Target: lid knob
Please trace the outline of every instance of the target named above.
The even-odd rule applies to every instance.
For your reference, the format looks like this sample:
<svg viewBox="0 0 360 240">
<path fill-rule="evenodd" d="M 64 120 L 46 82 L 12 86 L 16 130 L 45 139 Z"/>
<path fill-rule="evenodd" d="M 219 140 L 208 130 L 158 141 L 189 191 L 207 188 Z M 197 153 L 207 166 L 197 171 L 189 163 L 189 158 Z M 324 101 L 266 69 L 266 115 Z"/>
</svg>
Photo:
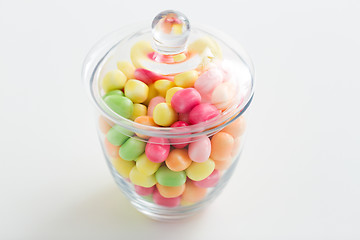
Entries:
<svg viewBox="0 0 360 240">
<path fill-rule="evenodd" d="M 186 44 L 189 36 L 190 30 L 190 26 L 188 18 L 183 14 L 177 11 L 169 10 L 165 10 L 167 11 L 160 12 L 154 19 L 152 23 L 152 29 L 153 41 L 152 43 L 154 50 L 162 54 L 168 55 L 177 54 L 183 52 L 186 48 Z"/>
</svg>

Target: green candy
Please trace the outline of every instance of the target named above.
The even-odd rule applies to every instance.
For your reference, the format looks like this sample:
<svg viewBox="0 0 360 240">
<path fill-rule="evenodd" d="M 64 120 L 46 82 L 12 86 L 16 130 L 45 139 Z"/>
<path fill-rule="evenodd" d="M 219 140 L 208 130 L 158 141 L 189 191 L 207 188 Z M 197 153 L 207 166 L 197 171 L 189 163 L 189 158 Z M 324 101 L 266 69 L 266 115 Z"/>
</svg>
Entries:
<svg viewBox="0 0 360 240">
<path fill-rule="evenodd" d="M 124 93 L 120 90 L 115 90 L 111 91 L 107 93 L 103 96 L 103 100 L 104 99 L 108 96 L 114 95 L 123 96 L 124 96 Z"/>
<path fill-rule="evenodd" d="M 112 144 L 118 146 L 122 145 L 129 137 L 133 135 L 133 132 L 122 127 L 118 125 L 114 125 L 108 132 L 106 136 L 108 141 Z"/>
<path fill-rule="evenodd" d="M 111 96 L 106 96 L 104 99 L 105 103 L 115 112 L 121 116 L 125 118 L 129 118 L 132 116 L 133 110 L 133 104 L 131 100 L 126 97 L 118 95 L 109 95 Z"/>
<path fill-rule="evenodd" d="M 157 182 L 161 185 L 165 186 L 174 187 L 183 185 L 186 181 L 186 175 L 185 171 L 175 172 L 171 170 L 165 166 L 163 166 L 159 168 L 155 175 Z"/>
<path fill-rule="evenodd" d="M 144 153 L 145 149 L 146 143 L 135 138 L 130 138 L 120 147 L 119 152 L 120 157 L 125 160 L 130 161 L 134 160 Z"/>
</svg>

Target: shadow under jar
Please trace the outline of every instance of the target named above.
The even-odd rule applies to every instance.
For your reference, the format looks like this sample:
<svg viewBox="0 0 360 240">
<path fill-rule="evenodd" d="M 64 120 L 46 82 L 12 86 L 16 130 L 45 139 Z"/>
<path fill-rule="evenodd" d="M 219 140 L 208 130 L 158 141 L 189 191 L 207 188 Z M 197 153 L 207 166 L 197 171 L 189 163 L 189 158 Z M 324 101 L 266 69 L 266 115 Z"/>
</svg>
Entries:
<svg viewBox="0 0 360 240">
<path fill-rule="evenodd" d="M 85 59 L 83 70 L 83 77 L 92 102 L 95 104 L 99 139 L 109 168 L 117 184 L 137 210 L 152 218 L 160 220 L 173 220 L 190 216 L 210 203 L 222 190 L 232 175 L 241 154 L 246 126 L 246 111 L 252 100 L 254 89 L 254 70 L 250 59 L 243 49 L 233 40 L 221 32 L 205 27 L 192 27 L 184 15 L 175 11 L 164 11 L 156 16 L 151 27 L 135 26 L 122 29 L 109 35 L 96 44 Z"/>
</svg>

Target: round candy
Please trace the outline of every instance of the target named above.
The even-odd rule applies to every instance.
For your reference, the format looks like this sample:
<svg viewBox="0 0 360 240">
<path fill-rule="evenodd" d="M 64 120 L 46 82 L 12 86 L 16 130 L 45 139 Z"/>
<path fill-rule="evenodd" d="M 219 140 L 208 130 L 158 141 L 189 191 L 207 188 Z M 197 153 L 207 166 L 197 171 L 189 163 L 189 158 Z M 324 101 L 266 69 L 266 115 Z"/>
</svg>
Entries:
<svg viewBox="0 0 360 240">
<path fill-rule="evenodd" d="M 184 192 L 185 188 L 185 184 L 178 186 L 174 187 L 164 186 L 157 183 L 156 185 L 158 192 L 159 190 L 160 195 L 166 198 L 174 198 L 179 196 Z"/>
<path fill-rule="evenodd" d="M 101 83 L 103 89 L 106 93 L 112 91 L 112 90 L 123 89 L 127 79 L 125 75 L 119 70 L 113 70 L 106 73 Z"/>
<path fill-rule="evenodd" d="M 149 188 L 155 185 L 156 183 L 155 175 L 146 175 L 142 173 L 138 170 L 136 166 L 134 166 L 130 172 L 129 176 L 130 180 L 133 184 L 148 188 Z"/>
<path fill-rule="evenodd" d="M 195 141 L 190 143 L 188 149 L 188 153 L 191 160 L 195 162 L 204 162 L 208 160 L 211 152 L 211 143 L 208 137 L 206 136 L 202 136 L 198 138 Z"/>
<path fill-rule="evenodd" d="M 220 111 L 214 106 L 210 104 L 206 103 L 202 103 L 194 107 L 189 114 L 189 123 L 191 124 L 195 124 L 207 121 L 219 115 L 220 113 Z"/>
<path fill-rule="evenodd" d="M 219 132 L 212 136 L 211 143 L 211 152 L 210 157 L 215 160 L 222 161 L 220 160 L 225 160 L 231 157 L 231 153 L 234 145 L 234 138 L 229 134 L 225 132 Z"/>
<path fill-rule="evenodd" d="M 177 119 L 177 114 L 171 106 L 170 104 L 166 103 L 160 103 L 156 105 L 153 112 L 153 118 L 156 124 L 162 126 L 171 126 Z"/>
<path fill-rule="evenodd" d="M 129 118 L 132 116 L 133 110 L 133 102 L 129 99 L 126 97 L 121 96 L 117 95 L 111 95 L 104 98 L 104 101 L 108 106 L 111 109 L 116 113 L 125 118 Z"/>
<path fill-rule="evenodd" d="M 166 102 L 167 103 L 171 104 L 171 101 L 174 94 L 178 91 L 184 88 L 178 87 L 172 87 L 174 88 L 170 88 L 166 93 L 166 98 L 165 96 Z"/>
<path fill-rule="evenodd" d="M 155 163 L 160 163 L 164 161 L 165 161 L 169 154 L 170 149 L 170 145 L 167 139 L 165 138 L 151 137 L 148 141 L 146 145 L 145 152 L 149 160 Z"/>
<path fill-rule="evenodd" d="M 144 153 L 146 143 L 135 138 L 129 138 L 120 148 L 119 153 L 120 157 L 124 159 L 129 161 L 134 160 Z"/>
<path fill-rule="evenodd" d="M 192 162 L 190 166 L 184 171 L 186 171 L 186 175 L 192 180 L 196 181 L 200 181 L 206 178 L 213 172 L 215 168 L 215 164 L 213 160 L 209 158 L 207 161 L 199 163 L 197 162 Z"/>
<path fill-rule="evenodd" d="M 241 116 L 224 128 L 222 131 L 223 132 L 229 133 L 231 135 L 235 138 L 242 135 L 244 133 L 246 126 L 246 124 L 244 116 Z"/>
<path fill-rule="evenodd" d="M 165 77 L 160 74 L 150 71 L 146 69 L 145 69 L 140 68 L 136 69 L 134 73 L 135 79 L 139 80 L 148 85 L 156 81 L 156 80 L 165 79 L 163 78 Z"/>
<path fill-rule="evenodd" d="M 134 74 L 135 68 L 130 62 L 126 61 L 119 61 L 117 64 L 117 68 L 124 73 L 124 74 L 127 78 L 128 79 L 132 79 L 134 78 Z"/>
<path fill-rule="evenodd" d="M 140 116 L 136 118 L 134 122 L 144 125 L 149 126 L 154 126 L 154 127 L 158 126 L 153 120 L 153 118 L 149 116 Z M 136 135 L 141 138 L 148 139 L 149 137 L 145 135 L 141 134 L 137 132 L 135 132 Z M 138 127 L 136 128 L 140 128 L 142 127 Z"/>
<path fill-rule="evenodd" d="M 164 186 L 168 186 L 172 187 L 179 186 L 185 183 L 186 181 L 186 176 L 185 171 L 176 172 L 172 171 L 168 168 L 165 166 L 161 166 L 155 174 L 157 182 L 162 185 Z"/>
<path fill-rule="evenodd" d="M 154 203 L 155 203 L 162 206 L 169 207 L 175 207 L 179 205 L 181 200 L 181 198 L 180 197 L 170 198 L 165 198 L 162 196 L 161 195 L 158 190 L 155 190 L 153 194 L 153 199 Z"/>
<path fill-rule="evenodd" d="M 234 99 L 235 93 L 235 86 L 230 82 L 224 82 L 216 87 L 212 93 L 211 99 L 211 103 L 217 107 L 219 109 L 224 110 L 230 106 Z"/>
<path fill-rule="evenodd" d="M 176 86 L 175 85 L 174 82 L 170 81 L 171 80 L 167 80 L 161 79 L 163 80 L 157 80 L 154 84 L 155 88 L 159 94 L 160 96 L 164 97 L 166 96 L 166 92 L 171 88 Z"/>
<path fill-rule="evenodd" d="M 188 180 L 186 183 L 185 190 L 182 195 L 182 200 L 186 202 L 193 203 L 197 202 L 201 200 L 206 196 L 207 190 L 206 188 L 200 188 L 195 185 L 192 180 Z"/>
<path fill-rule="evenodd" d="M 111 91 L 107 93 L 103 96 L 103 99 L 107 97 L 108 96 L 115 95 L 124 96 L 124 93 L 120 90 L 114 90 L 112 91 Z"/>
<path fill-rule="evenodd" d="M 192 71 L 188 71 L 175 75 L 174 80 L 174 84 L 175 82 L 176 86 L 185 88 L 189 88 L 194 86 L 194 84 L 198 77 L 198 72 L 195 70 L 190 70 Z"/>
<path fill-rule="evenodd" d="M 193 181 L 194 185 L 200 188 L 208 188 L 216 186 L 220 178 L 220 174 L 218 170 L 215 169 L 208 177 L 200 181 Z"/>
<path fill-rule="evenodd" d="M 191 140 L 191 138 L 187 138 L 183 137 L 185 138 L 170 138 L 169 141 L 170 141 L 172 146 L 176 148 L 184 148 L 188 145 Z M 171 125 L 172 128 L 181 127 L 185 127 L 189 125 L 185 122 L 181 121 L 177 121 Z M 172 129 L 175 131 L 178 129 Z"/>
<path fill-rule="evenodd" d="M 176 92 L 173 96 L 171 100 L 171 105 L 177 113 L 187 113 L 191 111 L 195 106 L 199 105 L 201 101 L 201 97 L 199 93 L 193 88 L 185 88 L 187 89 L 182 89 Z"/>
<path fill-rule="evenodd" d="M 242 141 L 242 137 L 238 137 L 234 139 L 234 144 L 231 154 L 232 157 L 236 157 L 239 153 Z"/>
<path fill-rule="evenodd" d="M 226 170 L 230 165 L 232 163 L 232 159 L 230 156 L 229 158 L 224 160 L 224 159 L 220 161 L 216 160 L 213 160 L 215 164 L 215 169 L 219 170 L 220 171 Z"/>
<path fill-rule="evenodd" d="M 117 146 L 116 146 L 110 143 L 107 139 L 108 138 L 105 138 L 104 143 L 105 148 L 107 153 L 110 157 L 117 158 L 119 157 L 119 148 L 121 147 Z"/>
<path fill-rule="evenodd" d="M 148 97 L 149 88 L 148 87 L 146 84 L 138 80 L 132 79 L 131 79 L 126 82 L 124 90 L 125 94 L 125 96 L 129 98 L 132 102 L 137 103 L 141 103 L 145 101 Z"/>
<path fill-rule="evenodd" d="M 211 68 L 199 76 L 194 85 L 196 90 L 203 96 L 211 94 L 215 88 L 217 86 L 222 82 L 223 78 L 221 71 L 216 68 Z"/>
<path fill-rule="evenodd" d="M 110 120 L 107 120 L 104 116 L 100 115 L 98 121 L 100 131 L 104 134 L 108 134 L 106 133 L 111 129 Z"/>
<path fill-rule="evenodd" d="M 151 84 L 147 86 L 149 87 L 148 98 L 142 103 L 148 106 L 151 100 L 158 95 L 158 93 L 156 89 L 155 88 L 154 84 Z"/>
<path fill-rule="evenodd" d="M 136 166 L 138 170 L 142 173 L 146 175 L 151 175 L 155 173 L 161 165 L 161 163 L 156 163 L 151 161 L 147 158 L 146 154 L 143 154 L 135 160 L 136 162 Z"/>
<path fill-rule="evenodd" d="M 189 123 L 189 113 L 179 113 L 178 116 L 178 120 L 184 122 Z"/>
<path fill-rule="evenodd" d="M 118 157 L 116 158 L 112 158 L 112 162 L 113 166 L 121 176 L 125 178 L 129 178 L 130 171 L 131 171 L 135 164 L 135 162 L 133 161 L 128 161 L 121 159 L 123 158 Z"/>
<path fill-rule="evenodd" d="M 153 112 L 155 107 L 160 103 L 165 103 L 165 99 L 163 97 L 159 96 L 152 98 L 150 102 L 149 102 L 147 115 L 151 117 L 153 117 Z"/>
<path fill-rule="evenodd" d="M 142 116 L 148 115 L 147 114 L 147 107 L 144 105 L 139 103 L 135 103 L 133 106 L 133 113 L 130 119 L 134 121 L 137 117 Z"/>
<path fill-rule="evenodd" d="M 165 162 L 167 167 L 171 170 L 176 172 L 181 171 L 182 171 L 188 168 L 192 162 L 188 155 L 187 149 L 174 149 L 169 153 L 168 157 Z"/>
<path fill-rule="evenodd" d="M 150 195 L 154 192 L 155 188 L 155 186 L 150 187 L 148 188 L 136 185 L 134 185 L 135 192 L 139 195 L 142 196 L 146 196 Z"/>
<path fill-rule="evenodd" d="M 106 136 L 106 137 L 111 144 L 118 146 L 122 145 L 129 137 L 133 135 L 133 132 L 122 127 L 118 125 L 114 125 L 108 132 Z"/>
</svg>

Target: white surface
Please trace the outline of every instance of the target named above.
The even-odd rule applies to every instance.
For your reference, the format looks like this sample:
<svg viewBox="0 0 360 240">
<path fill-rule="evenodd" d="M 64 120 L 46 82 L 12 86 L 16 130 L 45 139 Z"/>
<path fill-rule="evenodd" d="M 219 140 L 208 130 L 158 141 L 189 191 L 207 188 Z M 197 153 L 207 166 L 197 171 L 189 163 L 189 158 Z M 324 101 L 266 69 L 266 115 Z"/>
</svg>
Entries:
<svg viewBox="0 0 360 240">
<path fill-rule="evenodd" d="M 360 126 L 359 99 L 360 83 L 360 37 L 359 33 L 360 1 L 221 1 L 221 5 L 204 1 L 164 1 L 160 2 L 148 1 L 8 1 L 0 0 L 0 104 L 1 110 L 0 141 L 0 190 L 0 239 L 245 239 L 360 239 L 360 176 Z M 133 209 L 117 188 L 105 164 L 95 132 L 92 107 L 87 99 L 80 81 L 81 64 L 87 52 L 100 37 L 122 26 L 144 18 L 151 18 L 160 11 L 169 8 L 178 9 L 194 21 L 210 24 L 232 35 L 241 42 L 253 58 L 256 68 L 257 86 L 247 142 L 242 160 L 232 180 L 223 193 L 205 212 L 179 223 L 163 223 L 151 221 Z"/>
</svg>

